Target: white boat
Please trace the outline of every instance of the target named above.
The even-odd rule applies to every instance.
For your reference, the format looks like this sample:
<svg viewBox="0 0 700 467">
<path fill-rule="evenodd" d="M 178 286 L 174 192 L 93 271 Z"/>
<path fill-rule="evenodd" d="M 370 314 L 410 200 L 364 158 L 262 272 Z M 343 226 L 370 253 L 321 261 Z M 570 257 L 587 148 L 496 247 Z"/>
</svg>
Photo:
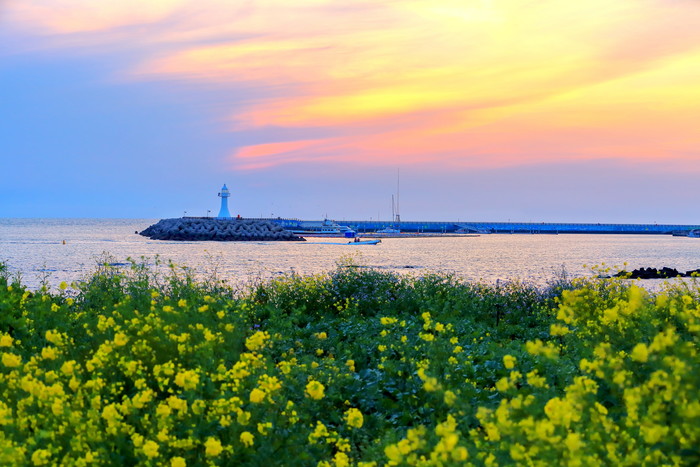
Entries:
<svg viewBox="0 0 700 467">
<path fill-rule="evenodd" d="M 343 246 L 352 245 L 376 245 L 382 242 L 380 239 L 365 240 L 361 240 L 357 239 L 357 240 L 349 242 L 305 242 L 304 245 L 345 245 Z"/>
<path fill-rule="evenodd" d="M 394 228 L 396 227 L 400 227 L 400 215 L 398 212 L 398 200 L 395 205 L 394 201 L 394 197 L 392 194 L 392 222 L 395 222 L 395 225 L 393 223 L 392 225 L 380 230 L 377 230 L 376 233 L 383 234 L 401 234 L 400 228 Z M 398 192 L 397 197 L 398 199 Z"/>
<path fill-rule="evenodd" d="M 381 243 L 381 239 L 374 239 L 372 240 L 358 240 L 351 242 L 346 243 L 349 245 L 375 245 Z"/>
<path fill-rule="evenodd" d="M 328 219 L 324 219 L 319 228 L 311 227 L 304 230 L 291 230 L 292 233 L 303 236 L 328 237 L 339 237 L 354 238 L 356 234 L 354 230 L 347 226 L 337 224 L 335 221 Z"/>
</svg>

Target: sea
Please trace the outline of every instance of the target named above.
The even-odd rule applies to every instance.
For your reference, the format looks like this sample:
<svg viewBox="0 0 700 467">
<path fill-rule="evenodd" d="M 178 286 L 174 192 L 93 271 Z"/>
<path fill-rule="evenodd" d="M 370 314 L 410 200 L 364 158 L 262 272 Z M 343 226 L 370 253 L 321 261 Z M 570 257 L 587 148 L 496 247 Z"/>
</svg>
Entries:
<svg viewBox="0 0 700 467">
<path fill-rule="evenodd" d="M 604 268 L 633 270 L 642 267 L 669 267 L 684 271 L 700 268 L 700 239 L 662 235 L 512 234 L 486 234 L 477 236 L 385 238 L 377 245 L 353 245 L 340 238 L 310 238 L 305 242 L 222 242 L 206 241 L 188 242 L 151 240 L 136 233 L 158 221 L 154 219 L 16 219 L 0 218 L 0 261 L 11 276 L 18 277 L 25 286 L 35 290 L 43 285 L 54 289 L 61 281 L 72 282 L 85 280 L 102 264 L 107 263 L 116 268 L 128 268 L 133 261 L 163 272 L 172 261 L 178 271 L 187 270 L 197 278 L 221 280 L 236 288 L 288 274 L 307 275 L 329 272 L 339 265 L 351 262 L 358 266 L 405 274 L 450 273 L 465 281 L 496 283 L 520 281 L 543 287 L 562 277 L 598 276 Z"/>
</svg>

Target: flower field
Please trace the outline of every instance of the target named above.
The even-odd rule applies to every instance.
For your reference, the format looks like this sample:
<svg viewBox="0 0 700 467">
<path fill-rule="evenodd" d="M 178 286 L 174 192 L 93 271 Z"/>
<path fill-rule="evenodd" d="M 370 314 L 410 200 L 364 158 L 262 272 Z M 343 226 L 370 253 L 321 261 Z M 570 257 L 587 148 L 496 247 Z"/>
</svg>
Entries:
<svg viewBox="0 0 700 467">
<path fill-rule="evenodd" d="M 302 466 L 391 465 L 698 465 L 700 461 L 700 283 L 676 284 L 654 294 L 624 280 L 591 280 L 561 284 L 543 290 L 517 283 L 496 285 L 465 283 L 446 275 L 405 277 L 343 263 L 327 274 L 309 277 L 289 276 L 234 292 L 215 280 L 199 283 L 174 266 L 170 275 L 157 275 L 137 263 L 127 272 L 102 267 L 84 284 L 31 292 L 5 274 L 0 277 L 0 465 L 298 465 Z"/>
</svg>

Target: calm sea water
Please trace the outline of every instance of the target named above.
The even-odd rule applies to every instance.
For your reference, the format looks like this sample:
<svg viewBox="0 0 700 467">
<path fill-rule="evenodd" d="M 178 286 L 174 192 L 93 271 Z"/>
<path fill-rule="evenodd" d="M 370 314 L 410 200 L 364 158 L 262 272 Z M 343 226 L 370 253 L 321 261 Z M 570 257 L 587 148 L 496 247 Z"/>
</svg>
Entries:
<svg viewBox="0 0 700 467">
<path fill-rule="evenodd" d="M 85 279 L 107 256 L 110 262 L 123 263 L 130 258 L 154 264 L 157 258 L 191 268 L 201 276 L 215 274 L 235 286 L 288 273 L 311 274 L 332 270 L 338 261 L 350 255 L 359 264 L 402 273 L 450 272 L 470 281 L 523 280 L 543 286 L 564 269 L 572 277 L 594 275 L 585 265 L 622 266 L 626 261 L 628 270 L 640 267 L 671 267 L 683 271 L 700 268 L 700 239 L 667 236 L 625 235 L 484 235 L 476 237 L 415 238 L 385 239 L 377 246 L 333 245 L 319 242 L 345 241 L 341 239 L 312 239 L 307 242 L 187 242 L 154 241 L 135 234 L 157 221 L 152 219 L 107 220 L 103 219 L 0 219 L 0 258 L 12 274 L 20 274 L 23 284 L 37 288 L 43 279 L 53 286 L 61 282 Z"/>
</svg>

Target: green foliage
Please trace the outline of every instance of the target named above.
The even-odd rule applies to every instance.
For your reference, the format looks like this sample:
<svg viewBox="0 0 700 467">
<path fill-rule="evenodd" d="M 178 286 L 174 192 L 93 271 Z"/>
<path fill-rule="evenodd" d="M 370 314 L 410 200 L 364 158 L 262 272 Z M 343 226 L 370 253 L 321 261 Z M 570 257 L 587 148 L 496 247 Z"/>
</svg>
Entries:
<svg viewBox="0 0 700 467">
<path fill-rule="evenodd" d="M 696 465 L 700 432 L 698 349 L 700 286 L 687 282 L 654 295 L 626 282 L 610 280 L 570 282 L 560 279 L 545 291 L 520 283 L 495 284 L 465 283 L 450 275 L 432 274 L 410 277 L 382 272 L 344 261 L 330 273 L 308 277 L 290 276 L 257 284 L 241 293 L 227 288 L 219 281 L 195 282 L 188 270 L 170 264 L 165 275 L 155 273 L 142 262 L 133 261 L 127 271 L 102 264 L 86 283 L 73 287 L 63 284 L 58 292 L 30 291 L 0 273 L 0 464 L 197 465 L 202 464 L 289 465 L 562 465 Z"/>
</svg>

